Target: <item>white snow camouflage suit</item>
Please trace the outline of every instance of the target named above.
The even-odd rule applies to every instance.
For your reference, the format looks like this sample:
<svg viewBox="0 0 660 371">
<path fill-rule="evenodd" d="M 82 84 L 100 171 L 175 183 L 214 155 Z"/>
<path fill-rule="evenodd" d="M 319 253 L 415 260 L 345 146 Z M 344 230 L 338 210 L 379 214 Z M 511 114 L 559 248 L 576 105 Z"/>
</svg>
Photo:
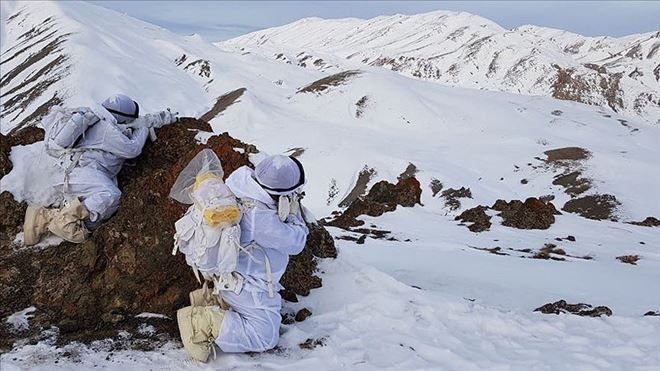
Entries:
<svg viewBox="0 0 660 371">
<path fill-rule="evenodd" d="M 244 202 L 253 199 L 254 205 L 244 209 L 240 224 L 241 230 L 240 244 L 244 247 L 253 246 L 250 250 L 253 258 L 244 253 L 239 254 L 237 270 L 244 278 L 243 290 L 238 295 L 229 291 L 222 291 L 222 297 L 232 308 L 225 313 L 218 338 L 214 341 L 223 352 L 260 352 L 276 347 L 279 338 L 281 298 L 278 292 L 281 288 L 279 281 L 285 271 L 290 255 L 295 255 L 301 252 L 304 248 L 308 232 L 308 228 L 300 215 L 289 214 L 285 222 L 281 222 L 277 213 L 277 204 L 255 180 L 254 171 L 246 165 L 234 171 L 227 179 L 226 183 L 233 193 Z M 271 267 L 274 296 L 269 298 L 264 252 L 269 259 Z"/>
<path fill-rule="evenodd" d="M 100 106 L 92 111 L 103 119 L 87 129 L 73 148 L 84 149 L 77 164 L 70 172 L 66 194 L 70 197 L 78 197 L 90 213 L 90 218 L 84 222 L 88 228 L 94 228 L 107 219 L 118 209 L 121 193 L 118 187 L 116 178 L 125 160 L 135 158 L 141 153 L 149 133 L 149 128 L 141 128 L 131 129 L 117 124 L 115 119 Z M 46 137 L 56 142 L 68 139 L 57 138 L 60 132 L 54 132 L 60 126 L 56 121 L 56 114 L 42 121 Z M 64 182 L 63 177 L 58 186 L 62 187 Z"/>
</svg>

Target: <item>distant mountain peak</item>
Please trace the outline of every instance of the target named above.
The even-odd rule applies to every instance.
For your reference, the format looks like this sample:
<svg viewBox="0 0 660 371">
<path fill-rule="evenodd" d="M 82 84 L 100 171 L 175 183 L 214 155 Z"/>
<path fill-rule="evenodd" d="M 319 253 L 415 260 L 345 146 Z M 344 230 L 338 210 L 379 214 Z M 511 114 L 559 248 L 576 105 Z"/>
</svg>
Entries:
<svg viewBox="0 0 660 371">
<path fill-rule="evenodd" d="M 448 85 L 532 95 L 541 95 L 611 108 L 615 112 L 644 117 L 648 122 L 656 123 L 660 114 L 660 66 L 658 59 L 660 44 L 660 31 L 617 38 L 609 37 L 587 37 L 563 30 L 527 25 L 508 30 L 485 18 L 465 12 L 436 11 L 425 14 L 382 16 L 371 19 L 331 19 L 309 18 L 286 25 L 250 33 L 218 44 L 221 48 L 240 48 L 272 58 L 289 61 L 304 52 L 305 60 L 332 57 L 337 57 L 337 68 L 341 68 L 342 60 L 358 61 L 363 64 L 386 68 L 411 77 L 443 83 Z M 327 70 L 327 63 L 321 66 L 297 61 L 302 67 Z"/>
</svg>

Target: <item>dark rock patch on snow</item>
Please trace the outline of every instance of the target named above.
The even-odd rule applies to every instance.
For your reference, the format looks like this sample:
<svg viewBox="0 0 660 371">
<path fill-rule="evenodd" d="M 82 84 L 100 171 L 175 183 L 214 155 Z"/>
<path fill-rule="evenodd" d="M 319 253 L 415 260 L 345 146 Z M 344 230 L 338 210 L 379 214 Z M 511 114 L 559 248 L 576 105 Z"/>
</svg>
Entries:
<svg viewBox="0 0 660 371">
<path fill-rule="evenodd" d="M 312 315 L 312 312 L 307 308 L 303 308 L 297 312 L 294 318 L 296 322 L 301 322 L 305 320 L 310 316 Z"/>
<path fill-rule="evenodd" d="M 578 161 L 585 160 L 591 157 L 591 152 L 583 148 L 577 147 L 564 147 L 566 148 L 561 148 L 549 150 L 543 153 L 547 155 L 546 163 L 556 163 L 564 161 Z"/>
<path fill-rule="evenodd" d="M 629 222 L 629 224 L 648 227 L 659 227 L 660 225 L 660 221 L 658 218 L 652 217 L 648 217 L 642 221 L 637 221 Z"/>
<path fill-rule="evenodd" d="M 209 78 L 211 74 L 211 68 L 210 64 L 208 60 L 199 59 L 194 61 L 187 64 L 183 69 L 192 71 L 201 77 Z M 180 64 L 184 62 L 177 59 L 176 63 Z M 183 57 L 185 61 L 185 53 Z"/>
<path fill-rule="evenodd" d="M 415 177 L 405 179 L 401 179 L 395 185 L 386 181 L 381 181 L 373 185 L 367 196 L 356 198 L 345 211 L 340 214 L 334 219 L 328 222 L 327 225 L 333 226 L 349 230 L 353 227 L 362 226 L 364 222 L 355 218 L 365 215 L 376 217 L 381 215 L 386 212 L 394 211 L 398 205 L 405 207 L 412 207 L 416 204 L 420 204 L 421 192 L 421 188 L 419 182 Z"/>
<path fill-rule="evenodd" d="M 299 347 L 302 349 L 312 350 L 318 346 L 324 346 L 325 344 L 326 339 L 327 338 L 323 337 L 322 338 L 316 339 L 309 338 L 305 340 L 305 342 L 299 344 Z"/>
<path fill-rule="evenodd" d="M 618 221 L 614 214 L 620 205 L 615 196 L 607 194 L 594 194 L 572 199 L 566 202 L 562 209 L 564 211 L 577 214 L 588 219 L 599 220 L 607 220 Z"/>
<path fill-rule="evenodd" d="M 365 165 L 358 175 L 358 178 L 355 185 L 349 193 L 344 199 L 339 202 L 338 207 L 347 207 L 358 198 L 363 196 L 367 189 L 367 185 L 376 174 L 376 170 Z"/>
<path fill-rule="evenodd" d="M 429 186 L 430 187 L 432 192 L 432 196 L 434 197 L 443 189 L 443 185 L 441 181 L 437 179 L 432 179 Z"/>
<path fill-rule="evenodd" d="M 581 175 L 582 175 L 580 171 L 573 171 L 566 173 L 557 175 L 552 183 L 554 185 L 559 185 L 565 188 L 565 192 L 572 196 L 576 196 L 585 192 L 591 188 L 591 179 L 587 178 L 582 178 Z"/>
<path fill-rule="evenodd" d="M 485 206 L 476 206 L 476 207 L 463 211 L 461 214 L 455 217 L 455 220 L 458 220 L 464 223 L 473 223 L 467 227 L 471 232 L 481 232 L 489 229 L 492 224 L 490 221 L 491 217 L 487 215 L 485 211 L 489 208 Z"/>
<path fill-rule="evenodd" d="M 289 263 L 285 272 L 280 282 L 284 287 L 281 293 L 283 298 L 289 301 L 297 302 L 297 295 L 305 296 L 309 294 L 311 289 L 322 287 L 322 281 L 320 277 L 316 276 L 317 268 L 317 258 L 335 258 L 337 254 L 333 238 L 323 226 L 318 224 L 310 224 L 308 227 L 310 232 L 307 238 L 306 245 L 301 253 L 290 257 Z"/>
<path fill-rule="evenodd" d="M 368 100 L 369 100 L 368 96 L 364 96 L 358 100 L 355 105 L 356 106 L 356 110 L 355 114 L 356 118 L 361 118 L 364 114 L 364 112 L 368 104 Z"/>
<path fill-rule="evenodd" d="M 537 259 L 559 261 L 567 261 L 566 257 L 585 260 L 592 260 L 592 256 L 576 256 L 568 254 L 565 250 L 552 243 L 546 243 L 542 248 L 537 251 L 528 248 L 520 249 L 496 247 L 490 248 L 484 248 L 467 245 L 471 248 L 476 250 L 488 252 L 492 254 L 503 256 L 509 256 L 509 255 L 521 258 Z"/>
<path fill-rule="evenodd" d="M 619 256 L 615 258 L 623 263 L 625 263 L 633 265 L 637 265 L 637 261 L 640 259 L 639 255 L 622 255 L 624 256 Z"/>
<path fill-rule="evenodd" d="M 553 303 L 548 303 L 534 310 L 545 314 L 555 314 L 568 313 L 581 316 L 595 317 L 599 317 L 603 315 L 610 316 L 612 315 L 612 310 L 605 306 L 600 306 L 594 307 L 588 304 L 583 303 L 573 304 L 569 304 L 564 300 L 560 300 Z"/>
<path fill-rule="evenodd" d="M 200 117 L 200 121 L 209 121 L 216 117 L 226 110 L 230 106 L 237 102 L 246 90 L 246 88 L 240 88 L 233 91 L 227 93 L 219 97 L 213 107 L 207 112 Z"/>
<path fill-rule="evenodd" d="M 560 261 L 564 261 L 566 260 L 563 256 L 567 255 L 564 249 L 558 248 L 555 244 L 547 243 L 541 248 L 538 252 L 531 256 L 531 258 L 536 259 L 541 259 L 548 260 L 548 259 Z"/>
<path fill-rule="evenodd" d="M 507 256 L 510 255 L 501 251 L 504 250 L 500 247 L 486 248 L 482 248 L 474 246 L 467 246 L 469 247 L 476 250 L 485 251 L 495 255 Z"/>
<path fill-rule="evenodd" d="M 544 202 L 537 198 L 529 198 L 523 202 L 519 200 L 513 200 L 509 202 L 502 200 L 498 200 L 491 208 L 500 212 L 499 216 L 503 218 L 502 225 L 520 229 L 547 229 L 553 224 L 555 220 L 554 216 L 560 214 L 551 202 Z"/>
<path fill-rule="evenodd" d="M 388 212 L 394 211 L 398 206 L 411 207 L 421 203 L 421 189 L 419 181 L 413 176 L 407 177 L 405 171 L 399 178 L 398 182 L 394 184 L 384 181 L 380 181 L 373 185 L 366 196 L 360 196 L 354 199 L 347 208 L 342 212 L 333 212 L 334 218 L 330 220 L 323 220 L 322 223 L 326 225 L 340 228 L 350 232 L 360 233 L 362 236 L 357 237 L 353 236 L 344 236 L 339 239 L 355 241 L 360 244 L 364 243 L 367 235 L 376 239 L 380 239 L 397 240 L 392 237 L 387 237 L 390 231 L 376 229 L 374 225 L 370 228 L 355 228 L 364 225 L 364 221 L 356 219 L 360 216 L 365 215 L 376 217 Z M 374 175 L 367 173 L 361 173 L 370 176 Z"/>
<path fill-rule="evenodd" d="M 445 200 L 445 206 L 452 210 L 458 210 L 461 206 L 460 198 L 472 198 L 472 194 L 470 188 L 461 187 L 460 189 L 456 189 L 450 188 L 444 191 L 442 191 L 441 195 Z"/>
<path fill-rule="evenodd" d="M 296 93 L 310 93 L 321 94 L 327 91 L 330 87 L 334 87 L 342 85 L 348 82 L 349 79 L 355 77 L 362 72 L 358 70 L 347 70 L 323 78 L 313 82 L 306 86 L 299 89 Z"/>
<path fill-rule="evenodd" d="M 404 172 L 400 174 L 397 178 L 397 180 L 401 180 L 415 177 L 415 176 L 418 171 L 417 167 L 413 164 L 409 163 Z"/>
</svg>

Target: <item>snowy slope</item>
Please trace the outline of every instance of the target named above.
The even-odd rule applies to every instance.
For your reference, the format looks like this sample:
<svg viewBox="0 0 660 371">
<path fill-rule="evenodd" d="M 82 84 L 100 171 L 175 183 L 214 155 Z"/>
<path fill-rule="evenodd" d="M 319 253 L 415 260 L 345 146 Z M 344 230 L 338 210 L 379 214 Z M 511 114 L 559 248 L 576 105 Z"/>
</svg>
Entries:
<svg viewBox="0 0 660 371">
<path fill-rule="evenodd" d="M 384 16 L 368 20 L 356 19 L 325 20 L 317 18 L 308 18 L 283 26 L 255 32 L 217 44 L 222 48 L 255 51 L 275 59 L 291 62 L 309 68 L 328 68 L 324 56 L 330 55 L 374 66 L 380 66 L 397 71 L 405 75 L 443 83 L 449 85 L 553 97 L 609 107 L 614 111 L 640 115 L 650 122 L 656 123 L 660 114 L 660 31 L 618 38 L 604 37 L 587 37 L 563 31 L 533 26 L 524 26 L 511 30 L 506 30 L 488 19 L 462 12 L 438 11 L 424 14 Z"/>
<path fill-rule="evenodd" d="M 71 105 L 88 104 L 118 90 L 131 94 L 147 111 L 169 106 L 189 116 L 205 113 L 219 95 L 244 87 L 246 92 L 211 123 L 215 132 L 226 132 L 269 153 L 286 153 L 295 148 L 305 149 L 299 157 L 308 174 L 306 203 L 319 218 L 330 215 L 352 188 L 365 165 L 377 171 L 369 185 L 383 179 L 393 182 L 411 162 L 422 187 L 422 204 L 376 217 L 361 217 L 366 223 L 391 232 L 396 241 L 368 238 L 363 245 L 338 239 L 339 257 L 321 265 L 324 286 L 298 303 L 286 303 L 288 311 L 308 306 L 314 314 L 304 322 L 283 326 L 279 351 L 255 355 L 220 355 L 207 368 L 396 369 L 655 369 L 660 363 L 660 317 L 641 316 L 648 311 L 660 310 L 660 293 L 655 282 L 660 282 L 660 234 L 657 229 L 624 223 L 660 215 L 660 147 L 660 129 L 637 117 L 621 116 L 605 108 L 549 98 L 453 87 L 409 78 L 381 68 L 335 57 L 335 50 L 328 50 L 328 63 L 360 69 L 360 73 L 324 91 L 300 92 L 301 88 L 340 69 L 301 68 L 255 52 L 226 52 L 198 38 L 183 38 L 155 26 L 89 4 L 24 2 L 12 5 L 16 17 L 3 24 L 2 81 L 45 45 L 39 44 L 4 63 L 5 58 L 29 44 L 19 36 L 53 15 L 52 26 L 41 35 L 66 35 L 55 50 L 17 74 L 5 86 L 15 88 L 32 76 L 39 77 L 16 91 L 33 91 L 35 85 L 53 75 L 37 71 L 61 54 L 67 61 L 56 68 L 61 76 L 21 110 L 4 115 L 9 99 L 3 98 L 2 133 L 11 131 L 54 95 Z M 453 219 L 462 211 L 477 205 L 492 205 L 495 201 L 552 195 L 558 209 L 572 197 L 553 180 L 565 169 L 547 165 L 545 151 L 565 147 L 583 147 L 591 155 L 576 166 L 592 182 L 585 194 L 611 194 L 621 203 L 614 215 L 619 221 L 587 219 L 564 211 L 548 230 L 521 230 L 501 225 L 501 218 L 495 216 L 490 230 L 474 234 Z M 57 349 L 47 339 L 38 344 L 19 346 L 0 358 L 3 369 L 88 369 L 92 367 L 190 369 L 198 367 L 174 344 L 158 352 L 113 352 L 111 345 L 100 343 L 90 347 L 73 344 Z M 615 313 L 612 317 L 588 318 L 567 315 L 549 316 L 531 312 L 535 307 L 561 299 L 607 306 Z M 574 257 L 591 256 L 591 260 L 569 257 L 562 261 L 520 258 L 524 254 L 497 255 L 472 248 L 537 249 L 552 241 Z M 10 189 L 19 200 L 26 195 L 12 187 L 28 168 L 27 157 L 38 145 L 13 148 L 14 171 L 2 179 L 2 190 Z M 473 198 L 463 198 L 460 209 L 450 210 L 442 197 L 432 195 L 430 185 L 435 178 L 447 188 L 469 187 Z M 307 339 L 322 339 L 324 344 L 308 351 L 297 346 Z M 642 256 L 636 267 L 616 260 L 621 254 Z M 497 25 L 483 21 L 485 31 L 501 32 Z M 329 228 L 336 238 L 350 233 L 336 228 Z M 575 235 L 576 242 L 554 240 Z"/>
</svg>

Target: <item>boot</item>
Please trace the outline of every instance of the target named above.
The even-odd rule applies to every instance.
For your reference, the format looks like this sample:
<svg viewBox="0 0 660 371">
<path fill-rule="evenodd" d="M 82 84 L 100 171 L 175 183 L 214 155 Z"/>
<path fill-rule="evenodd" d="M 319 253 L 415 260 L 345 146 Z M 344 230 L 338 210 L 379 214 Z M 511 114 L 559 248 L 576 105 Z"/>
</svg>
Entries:
<svg viewBox="0 0 660 371">
<path fill-rule="evenodd" d="M 24 242 L 25 246 L 31 246 L 38 243 L 44 235 L 48 233 L 48 226 L 51 221 L 53 216 L 52 210 L 42 207 L 37 207 L 29 205 L 26 211 L 24 223 Z"/>
<path fill-rule="evenodd" d="M 198 307 L 188 306 L 177 311 L 177 320 L 181 338 L 184 348 L 193 359 L 203 362 L 207 362 L 209 355 L 214 344 L 214 340 L 218 337 L 224 316 L 224 310 L 214 306 Z"/>
<path fill-rule="evenodd" d="M 81 243 L 85 241 L 89 235 L 89 232 L 86 227 L 84 221 L 88 218 L 90 214 L 86 207 L 77 198 L 72 200 L 69 205 L 59 209 L 54 210 L 52 219 L 47 228 L 54 234 L 70 242 L 77 243 Z"/>
<path fill-rule="evenodd" d="M 189 297 L 191 306 L 212 306 L 216 305 L 225 310 L 229 310 L 229 305 L 224 301 L 220 295 L 215 295 L 212 290 L 208 288 L 208 281 L 205 280 L 201 288 L 193 291 L 189 293 Z"/>
<path fill-rule="evenodd" d="M 218 306 L 224 310 L 229 310 L 229 305 L 219 296 L 214 294 L 209 290 L 206 291 L 202 288 L 193 291 L 189 293 L 189 297 L 191 306 Z"/>
</svg>

